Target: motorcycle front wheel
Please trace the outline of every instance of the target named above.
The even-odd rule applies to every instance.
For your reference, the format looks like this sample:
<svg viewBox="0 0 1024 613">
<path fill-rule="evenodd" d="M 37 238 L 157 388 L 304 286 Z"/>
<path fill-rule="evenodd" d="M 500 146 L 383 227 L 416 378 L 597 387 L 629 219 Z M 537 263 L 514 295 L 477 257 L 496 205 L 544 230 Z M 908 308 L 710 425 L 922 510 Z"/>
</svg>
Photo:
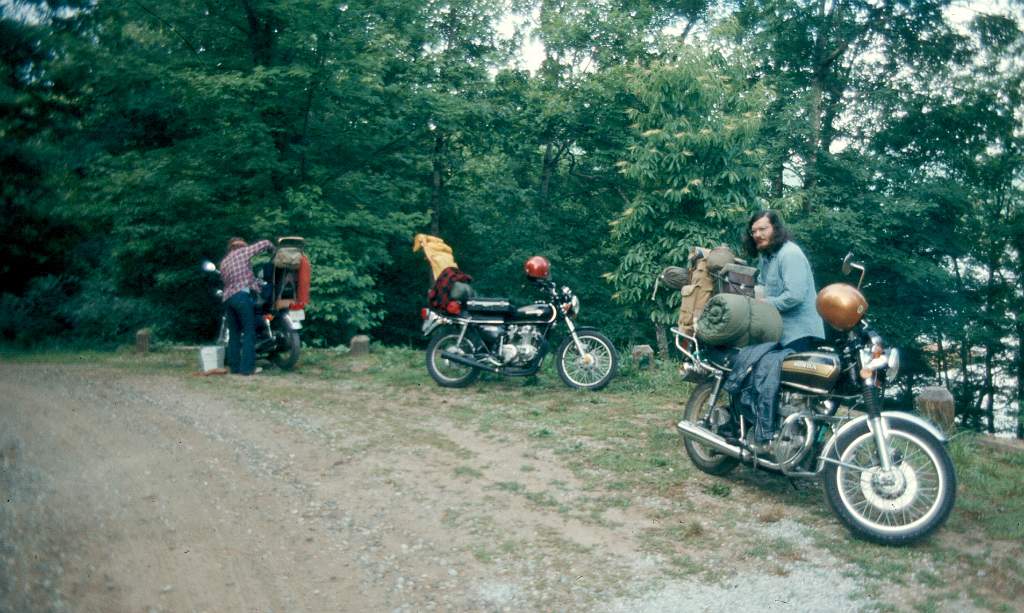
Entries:
<svg viewBox="0 0 1024 613">
<path fill-rule="evenodd" d="M 892 468 L 889 472 L 882 469 L 874 435 L 864 422 L 843 435 L 842 439 L 836 442 L 836 454 L 841 464 L 827 463 L 823 473 L 825 494 L 831 509 L 854 534 L 877 543 L 889 545 L 904 545 L 924 538 L 941 526 L 949 516 L 955 500 L 956 478 L 951 458 L 942 443 L 925 429 L 911 423 L 901 423 L 890 426 L 887 432 Z"/>
<path fill-rule="evenodd" d="M 426 367 L 428 372 L 437 384 L 443 387 L 456 388 L 466 387 L 474 382 L 480 375 L 480 370 L 444 358 L 441 354 L 445 352 L 471 357 L 474 352 L 472 344 L 465 336 L 459 344 L 459 332 L 452 328 L 442 328 L 434 333 L 430 340 L 426 349 Z"/>
<path fill-rule="evenodd" d="M 297 331 L 289 329 L 280 329 L 277 331 L 278 337 L 278 348 L 269 356 L 272 362 L 279 368 L 286 371 L 292 370 L 296 365 L 300 357 L 301 343 L 300 337 Z"/>
<path fill-rule="evenodd" d="M 571 335 L 567 336 L 558 348 L 556 361 L 558 374 L 565 384 L 571 388 L 597 391 L 607 386 L 617 373 L 618 365 L 618 355 L 612 343 L 606 336 L 599 332 L 589 330 L 576 333 L 582 347 L 577 347 Z"/>
<path fill-rule="evenodd" d="M 715 387 L 714 382 L 707 382 L 697 386 L 691 394 L 684 409 L 682 420 L 691 422 L 711 431 L 716 431 L 711 423 L 713 412 L 728 411 L 728 394 L 720 392 L 713 407 L 709 405 L 710 399 Z M 684 438 L 684 446 L 687 454 L 693 464 L 702 471 L 709 474 L 719 476 L 724 475 L 732 471 L 739 463 L 738 459 L 719 453 L 692 440 Z"/>
</svg>

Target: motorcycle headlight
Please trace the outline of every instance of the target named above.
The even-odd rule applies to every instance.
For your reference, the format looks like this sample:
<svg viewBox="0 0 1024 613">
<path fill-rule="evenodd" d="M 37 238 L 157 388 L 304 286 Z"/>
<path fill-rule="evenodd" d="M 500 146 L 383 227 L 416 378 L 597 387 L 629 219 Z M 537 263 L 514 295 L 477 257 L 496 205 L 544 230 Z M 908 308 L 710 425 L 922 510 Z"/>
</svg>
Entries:
<svg viewBox="0 0 1024 613">
<path fill-rule="evenodd" d="M 895 380 L 899 373 L 900 365 L 899 353 L 897 349 L 893 348 L 889 353 L 888 359 L 887 378 L 890 381 Z"/>
<path fill-rule="evenodd" d="M 561 309 L 564 314 L 570 317 L 575 317 L 579 314 L 580 303 L 578 297 L 573 296 L 570 300 L 561 304 Z"/>
</svg>

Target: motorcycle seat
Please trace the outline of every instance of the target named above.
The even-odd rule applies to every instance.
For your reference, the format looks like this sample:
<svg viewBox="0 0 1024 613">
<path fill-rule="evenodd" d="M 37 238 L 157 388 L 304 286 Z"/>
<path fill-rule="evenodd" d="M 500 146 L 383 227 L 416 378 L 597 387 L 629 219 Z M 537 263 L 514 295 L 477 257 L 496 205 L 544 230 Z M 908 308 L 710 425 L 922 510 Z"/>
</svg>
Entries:
<svg viewBox="0 0 1024 613">
<path fill-rule="evenodd" d="M 466 301 L 465 306 L 467 311 L 474 313 L 503 314 L 511 314 L 516 310 L 507 298 L 481 298 L 477 297 Z"/>
<path fill-rule="evenodd" d="M 705 361 L 709 362 L 713 365 L 727 372 L 731 372 L 733 361 L 740 351 L 732 347 L 712 347 L 702 350 Z"/>
</svg>

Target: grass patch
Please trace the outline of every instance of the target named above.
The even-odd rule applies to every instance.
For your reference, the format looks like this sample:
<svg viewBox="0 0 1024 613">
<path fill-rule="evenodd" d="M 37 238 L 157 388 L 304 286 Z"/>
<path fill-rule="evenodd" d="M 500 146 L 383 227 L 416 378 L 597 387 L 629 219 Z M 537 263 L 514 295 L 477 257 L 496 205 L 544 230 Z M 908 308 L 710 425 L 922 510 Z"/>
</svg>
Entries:
<svg viewBox="0 0 1024 613">
<path fill-rule="evenodd" d="M 455 468 L 454 472 L 456 476 L 470 478 L 479 478 L 483 476 L 482 472 L 474 468 L 467 466 L 463 465 Z"/>
<path fill-rule="evenodd" d="M 702 486 L 702 491 L 709 495 L 723 498 L 728 497 L 731 493 L 731 487 L 722 481 L 716 481 L 708 485 Z"/>
<path fill-rule="evenodd" d="M 525 486 L 517 482 L 504 481 L 495 483 L 495 487 L 500 490 L 513 493 L 521 493 L 525 491 Z"/>
<path fill-rule="evenodd" d="M 760 540 L 751 546 L 746 552 L 748 557 L 759 559 L 777 559 L 790 560 L 795 561 L 803 558 L 799 554 L 797 546 L 787 539 L 780 537 L 776 537 L 766 541 Z"/>
<path fill-rule="evenodd" d="M 1009 453 L 996 451 L 981 445 L 975 435 L 963 435 L 953 440 L 949 447 L 956 468 L 959 484 L 957 502 L 949 523 L 952 528 L 962 532 L 976 526 L 980 528 L 992 539 L 1024 542 L 1024 453 Z"/>
<path fill-rule="evenodd" d="M 531 502 L 539 506 L 557 508 L 568 510 L 568 508 L 563 505 L 553 496 L 547 492 L 540 491 L 542 492 L 526 492 L 525 497 Z"/>
</svg>

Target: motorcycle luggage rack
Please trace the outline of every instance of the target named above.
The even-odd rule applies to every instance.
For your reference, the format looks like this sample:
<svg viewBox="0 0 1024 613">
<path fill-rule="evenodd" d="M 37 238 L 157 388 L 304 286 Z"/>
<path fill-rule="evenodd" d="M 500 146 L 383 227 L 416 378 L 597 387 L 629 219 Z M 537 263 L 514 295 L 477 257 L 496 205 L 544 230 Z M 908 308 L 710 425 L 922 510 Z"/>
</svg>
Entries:
<svg viewBox="0 0 1024 613">
<path fill-rule="evenodd" d="M 700 357 L 700 343 L 696 337 L 685 333 L 676 327 L 671 327 L 670 331 L 674 336 L 674 342 L 677 349 L 685 356 L 691 360 L 696 368 L 703 373 L 718 376 L 724 374 L 724 370 L 706 362 Z M 684 345 L 684 341 L 689 341 L 689 347 L 692 347 L 692 352 Z"/>
</svg>

